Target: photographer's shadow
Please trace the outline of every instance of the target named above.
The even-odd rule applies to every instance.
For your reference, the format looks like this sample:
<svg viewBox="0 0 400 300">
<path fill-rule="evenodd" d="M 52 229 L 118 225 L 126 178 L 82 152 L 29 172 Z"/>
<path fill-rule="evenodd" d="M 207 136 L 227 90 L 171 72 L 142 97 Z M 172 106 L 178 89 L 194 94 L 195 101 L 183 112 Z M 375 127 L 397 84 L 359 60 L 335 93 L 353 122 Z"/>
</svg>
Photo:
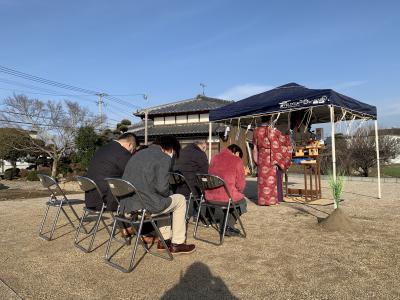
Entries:
<svg viewBox="0 0 400 300">
<path fill-rule="evenodd" d="M 181 276 L 179 283 L 166 292 L 161 298 L 162 300 L 171 299 L 238 299 L 229 290 L 223 280 L 219 277 L 214 277 L 208 266 L 200 262 L 194 262 L 188 269 L 185 274 Z"/>
</svg>

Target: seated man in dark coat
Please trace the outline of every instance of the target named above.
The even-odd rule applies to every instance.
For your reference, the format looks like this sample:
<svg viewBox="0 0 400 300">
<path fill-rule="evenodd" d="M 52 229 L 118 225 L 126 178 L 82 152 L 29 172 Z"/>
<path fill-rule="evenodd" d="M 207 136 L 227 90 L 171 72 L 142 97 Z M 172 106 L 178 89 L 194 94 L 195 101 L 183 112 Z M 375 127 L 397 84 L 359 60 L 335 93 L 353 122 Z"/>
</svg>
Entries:
<svg viewBox="0 0 400 300">
<path fill-rule="evenodd" d="M 185 218 L 186 208 L 186 201 L 184 195 L 170 193 L 169 178 L 169 171 L 171 167 L 171 160 L 174 154 L 178 142 L 174 136 L 159 136 L 155 142 L 146 149 L 140 151 L 133 155 L 126 166 L 125 171 L 122 178 L 132 183 L 141 195 L 143 203 L 137 193 L 121 200 L 121 210 L 127 213 L 133 212 L 141 209 L 145 209 L 154 215 L 165 214 L 172 213 L 172 228 L 169 220 L 158 221 L 158 225 L 161 233 L 167 244 L 172 254 L 185 253 L 192 253 L 195 249 L 195 245 L 185 244 L 186 236 L 186 222 Z M 164 250 L 163 244 L 159 242 L 157 248 L 160 250 Z M 175 154 L 179 157 L 179 152 Z"/>
<path fill-rule="evenodd" d="M 207 149 L 207 142 L 204 140 L 200 140 L 188 145 L 180 151 L 179 157 L 176 161 L 174 168 L 174 170 L 182 174 L 185 178 L 187 183 L 190 187 L 194 194 L 193 197 L 199 198 L 201 193 L 197 183 L 196 174 L 208 174 L 208 159 L 205 152 Z M 176 192 L 183 195 L 189 199 L 190 191 L 186 184 L 178 185 Z M 193 207 L 189 207 L 189 212 L 190 216 L 193 212 Z M 193 202 L 190 203 L 193 205 Z"/>
<path fill-rule="evenodd" d="M 87 207 L 100 210 L 104 202 L 107 206 L 107 210 L 116 211 L 118 204 L 115 200 L 104 178 L 121 178 L 123 174 L 125 167 L 137 145 L 137 137 L 132 133 L 124 133 L 119 138 L 98 149 L 94 155 L 89 165 L 87 176 L 95 182 L 98 186 L 103 195 L 103 199 L 99 199 L 98 195 L 96 191 L 90 191 L 85 194 L 85 202 Z"/>
</svg>

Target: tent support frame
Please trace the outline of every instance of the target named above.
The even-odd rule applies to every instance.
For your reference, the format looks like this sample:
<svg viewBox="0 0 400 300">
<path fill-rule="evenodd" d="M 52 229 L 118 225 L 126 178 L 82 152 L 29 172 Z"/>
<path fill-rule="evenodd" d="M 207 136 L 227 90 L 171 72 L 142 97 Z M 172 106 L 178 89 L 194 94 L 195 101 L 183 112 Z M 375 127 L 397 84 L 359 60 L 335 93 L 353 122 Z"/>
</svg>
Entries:
<svg viewBox="0 0 400 300">
<path fill-rule="evenodd" d="M 333 179 L 336 183 L 336 158 L 335 139 L 335 128 L 334 113 L 334 109 L 333 105 L 329 105 L 330 112 L 331 130 L 331 135 L 332 155 L 332 173 Z M 338 207 L 336 201 L 334 201 L 334 209 L 337 209 Z"/>
<path fill-rule="evenodd" d="M 379 143 L 378 128 L 378 124 L 377 120 L 374 121 L 375 133 L 375 139 L 376 151 L 377 165 L 377 169 L 378 187 L 378 199 L 381 199 L 381 181 L 380 176 L 381 178 L 380 169 L 380 164 L 379 147 Z"/>
<path fill-rule="evenodd" d="M 208 146 L 208 158 L 209 162 L 211 161 L 212 145 L 212 122 L 209 122 L 209 129 Z"/>
</svg>

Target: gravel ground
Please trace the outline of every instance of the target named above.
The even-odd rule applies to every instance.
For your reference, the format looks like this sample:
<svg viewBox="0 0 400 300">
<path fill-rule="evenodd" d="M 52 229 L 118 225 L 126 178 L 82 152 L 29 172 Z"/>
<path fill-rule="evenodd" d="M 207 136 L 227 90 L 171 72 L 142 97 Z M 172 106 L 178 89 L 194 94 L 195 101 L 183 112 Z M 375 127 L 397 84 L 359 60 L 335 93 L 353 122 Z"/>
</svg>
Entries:
<svg viewBox="0 0 400 300">
<path fill-rule="evenodd" d="M 103 263 L 105 245 L 100 246 L 93 253 L 85 254 L 73 246 L 73 233 L 70 226 L 59 227 L 55 241 L 47 242 L 37 238 L 37 231 L 44 208 L 45 199 L 31 199 L 0 202 L 0 299 L 102 299 L 106 298 L 127 299 L 400 299 L 400 236 L 400 199 L 399 184 L 382 184 L 382 199 L 376 199 L 376 185 L 371 183 L 351 182 L 346 185 L 341 208 L 359 230 L 351 232 L 327 232 L 317 224 L 317 217 L 324 217 L 333 210 L 331 206 L 312 207 L 299 204 L 283 204 L 272 207 L 260 207 L 251 202 L 243 219 L 248 235 L 246 239 L 226 238 L 224 245 L 219 247 L 196 241 L 197 251 L 191 255 L 176 256 L 174 261 L 167 261 L 145 254 L 134 273 L 124 274 Z M 256 193 L 254 181 L 249 181 L 246 195 L 253 199 Z M 106 230 L 98 233 L 97 246 L 107 239 Z M 204 237 L 217 238 L 210 230 L 202 228 L 200 232 Z M 192 242 L 193 226 L 189 226 L 188 241 Z M 328 195 L 325 181 L 323 193 Z M 138 255 L 144 254 L 141 248 Z M 123 250 L 120 254 L 129 254 Z"/>
</svg>

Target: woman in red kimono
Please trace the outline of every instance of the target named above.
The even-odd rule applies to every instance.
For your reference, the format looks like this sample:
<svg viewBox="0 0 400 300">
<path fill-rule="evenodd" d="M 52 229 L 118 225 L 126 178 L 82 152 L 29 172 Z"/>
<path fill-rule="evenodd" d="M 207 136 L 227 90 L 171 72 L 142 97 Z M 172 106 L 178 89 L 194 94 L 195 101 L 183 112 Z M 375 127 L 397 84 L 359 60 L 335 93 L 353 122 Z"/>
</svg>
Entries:
<svg viewBox="0 0 400 300">
<path fill-rule="evenodd" d="M 286 169 L 290 166 L 291 162 L 292 149 L 291 149 L 289 136 L 284 135 L 277 129 L 265 124 L 255 129 L 253 133 L 253 158 L 258 167 L 258 205 L 274 205 L 283 200 L 282 181 L 282 170 Z M 265 122 L 265 117 L 262 117 L 262 121 Z"/>
</svg>

